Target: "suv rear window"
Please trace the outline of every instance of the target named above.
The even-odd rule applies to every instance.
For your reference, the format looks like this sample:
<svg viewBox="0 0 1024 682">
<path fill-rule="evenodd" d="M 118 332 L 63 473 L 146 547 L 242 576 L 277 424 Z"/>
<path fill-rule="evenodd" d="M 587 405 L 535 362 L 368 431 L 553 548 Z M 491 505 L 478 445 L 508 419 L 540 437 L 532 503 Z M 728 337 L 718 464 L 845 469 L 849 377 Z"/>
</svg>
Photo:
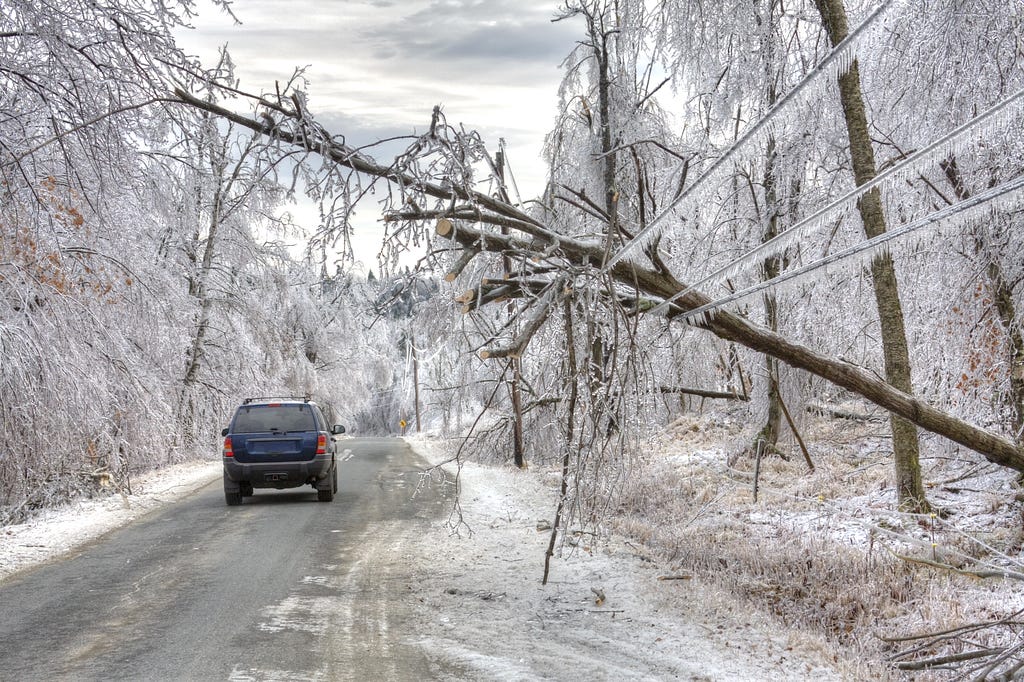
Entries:
<svg viewBox="0 0 1024 682">
<path fill-rule="evenodd" d="M 235 418 L 233 433 L 256 433 L 276 431 L 313 431 L 317 430 L 315 419 L 310 405 L 282 405 L 278 406 L 258 405 L 240 407 Z"/>
</svg>

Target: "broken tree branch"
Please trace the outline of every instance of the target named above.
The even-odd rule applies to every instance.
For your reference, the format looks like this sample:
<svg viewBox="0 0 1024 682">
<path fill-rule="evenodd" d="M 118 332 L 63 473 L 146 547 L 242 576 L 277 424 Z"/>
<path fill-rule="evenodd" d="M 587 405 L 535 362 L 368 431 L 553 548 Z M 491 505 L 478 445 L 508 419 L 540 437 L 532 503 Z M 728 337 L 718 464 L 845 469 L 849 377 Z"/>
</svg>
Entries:
<svg viewBox="0 0 1024 682">
<path fill-rule="evenodd" d="M 983 579 L 1000 578 L 1024 581 L 1024 574 L 1012 571 L 995 569 L 991 570 L 970 570 L 962 569 L 946 564 L 928 559 L 897 554 L 894 556 L 906 562 L 927 566 L 933 568 L 950 571 L 961 575 Z"/>
<path fill-rule="evenodd" d="M 611 267 L 603 267 L 607 257 L 603 243 L 583 241 L 552 232 L 542 222 L 507 202 L 460 185 L 431 182 L 377 162 L 335 138 L 329 136 L 307 116 L 291 111 L 283 112 L 284 120 L 272 128 L 265 127 L 262 121 L 236 113 L 177 88 L 174 93 L 181 103 L 209 112 L 274 139 L 313 152 L 342 167 L 392 182 L 406 190 L 448 201 L 465 201 L 486 213 L 481 222 L 505 220 L 510 228 L 531 238 L 527 240 L 511 235 L 496 234 L 460 225 L 447 232 L 438 234 L 468 247 L 497 252 L 517 252 L 572 268 L 602 268 L 612 279 L 647 296 L 673 301 L 666 314 L 672 318 L 710 303 L 710 297 L 689 288 L 670 273 L 645 267 L 626 258 L 616 259 Z M 924 429 L 978 452 L 992 462 L 1024 473 L 1024 446 L 995 432 L 988 431 L 938 409 L 919 398 L 895 388 L 867 370 L 820 353 L 789 340 L 735 313 L 720 311 L 708 314 L 704 320 L 693 324 L 720 337 L 775 358 L 795 368 L 805 370 L 857 394 Z"/>
<path fill-rule="evenodd" d="M 448 270 L 444 276 L 444 281 L 450 283 L 454 281 L 462 272 L 480 251 L 473 249 L 464 249 L 457 260 Z"/>
<path fill-rule="evenodd" d="M 815 471 L 815 466 L 811 458 L 808 450 L 791 415 L 785 402 L 780 394 L 777 396 L 785 418 L 790 429 L 798 443 L 802 453 L 811 472 Z"/>
<path fill-rule="evenodd" d="M 537 308 L 535 315 L 524 326 L 521 332 L 508 347 L 497 347 L 481 350 L 478 355 L 483 359 L 506 358 L 516 358 L 520 357 L 531 340 L 547 319 L 555 305 L 559 303 L 566 294 L 567 290 L 562 281 L 558 280 L 552 283 L 547 292 L 535 307 Z"/>
<path fill-rule="evenodd" d="M 661 386 L 656 390 L 663 394 L 676 394 L 691 395 L 704 398 L 730 400 L 749 401 L 749 397 L 733 392 L 716 391 L 712 390 L 688 387 L 668 386 Z"/>
</svg>

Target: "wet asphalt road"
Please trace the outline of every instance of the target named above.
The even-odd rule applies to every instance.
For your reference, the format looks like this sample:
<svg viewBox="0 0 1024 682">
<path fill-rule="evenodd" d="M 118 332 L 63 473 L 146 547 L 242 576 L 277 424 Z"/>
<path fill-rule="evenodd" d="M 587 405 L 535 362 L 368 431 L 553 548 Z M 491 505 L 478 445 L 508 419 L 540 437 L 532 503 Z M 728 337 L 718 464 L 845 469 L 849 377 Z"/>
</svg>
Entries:
<svg viewBox="0 0 1024 682">
<path fill-rule="evenodd" d="M 65 559 L 13 576 L 0 585 L 0 680 L 336 680 L 445 678 L 457 672 L 436 668 L 401 627 L 410 588 L 419 569 L 415 560 L 389 560 L 388 555 L 400 550 L 388 537 L 426 529 L 446 512 L 449 485 L 419 476 L 427 465 L 402 441 L 394 439 L 347 439 L 338 444 L 348 452 L 339 469 L 339 492 L 332 503 L 319 503 L 312 487 L 281 491 L 259 490 L 239 507 L 226 507 L 220 480 L 84 547 Z"/>
</svg>

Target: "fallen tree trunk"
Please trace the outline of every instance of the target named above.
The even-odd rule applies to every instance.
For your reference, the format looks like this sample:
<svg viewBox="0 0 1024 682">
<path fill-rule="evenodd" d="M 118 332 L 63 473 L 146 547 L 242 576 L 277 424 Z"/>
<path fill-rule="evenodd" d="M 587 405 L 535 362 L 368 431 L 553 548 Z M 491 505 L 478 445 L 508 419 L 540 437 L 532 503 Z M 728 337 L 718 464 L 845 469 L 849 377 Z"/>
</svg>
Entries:
<svg viewBox="0 0 1024 682">
<path fill-rule="evenodd" d="M 713 399 L 734 400 L 748 402 L 751 398 L 737 393 L 687 387 L 669 386 L 659 386 L 656 391 L 663 394 L 668 394 L 689 395 L 702 398 Z"/>
<path fill-rule="evenodd" d="M 805 370 L 866 398 L 891 412 L 907 419 L 919 427 L 947 438 L 981 454 L 994 463 L 1024 472 L 1024 450 L 1012 440 L 985 430 L 935 408 L 918 398 L 897 389 L 863 368 L 826 356 L 787 339 L 736 314 L 722 311 L 709 315 L 707 322 L 695 324 L 723 339 L 733 341 L 753 350 L 767 354 L 793 367 Z M 670 275 L 625 260 L 613 265 L 611 273 L 616 280 L 635 287 L 639 292 L 667 300 L 684 291 L 667 313 L 671 317 L 678 316 L 711 302 L 705 294 L 693 291 Z M 442 236 L 452 239 L 469 248 L 479 246 L 490 251 L 527 249 L 527 244 L 512 237 L 504 237 L 461 225 Z M 560 254 L 574 265 L 600 264 L 603 254 L 601 247 L 572 240 L 560 240 Z"/>
<path fill-rule="evenodd" d="M 453 203 L 450 208 L 439 211 L 403 212 L 402 218 L 412 220 L 442 217 L 444 236 L 472 250 L 533 255 L 540 260 L 561 261 L 576 267 L 602 267 L 607 256 L 604 245 L 555 234 L 533 217 L 506 202 L 462 186 L 429 182 L 376 162 L 327 134 L 302 110 L 296 98 L 292 108 L 267 98 L 253 98 L 284 118 L 279 124 L 269 128 L 263 121 L 245 116 L 198 98 L 179 88 L 174 91 L 180 103 L 206 110 L 252 130 L 319 155 L 343 167 L 395 183 L 407 190 Z M 707 320 L 695 325 L 725 339 L 771 356 L 791 366 L 812 373 L 861 396 L 924 429 L 978 452 L 992 462 L 1024 473 L 1024 448 L 1010 439 L 978 427 L 942 411 L 916 397 L 899 390 L 863 368 L 824 355 L 785 338 L 738 315 L 723 311 L 709 314 Z M 705 294 L 690 289 L 665 270 L 649 268 L 623 259 L 610 268 L 611 278 L 640 294 L 666 300 L 679 297 L 666 313 L 673 318 L 711 302 Z M 531 237 L 527 240 L 511 235 L 489 232 L 461 224 L 456 227 L 449 217 L 516 230 Z"/>
</svg>

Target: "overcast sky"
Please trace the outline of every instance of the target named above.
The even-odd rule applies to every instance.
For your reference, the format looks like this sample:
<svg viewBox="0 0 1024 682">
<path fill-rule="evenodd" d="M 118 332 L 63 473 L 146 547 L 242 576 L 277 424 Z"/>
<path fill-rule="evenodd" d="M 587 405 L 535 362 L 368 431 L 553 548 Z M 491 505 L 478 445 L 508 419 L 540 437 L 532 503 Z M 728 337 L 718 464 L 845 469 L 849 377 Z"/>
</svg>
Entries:
<svg viewBox="0 0 1024 682">
<path fill-rule="evenodd" d="M 555 0 L 235 0 L 232 6 L 242 25 L 237 25 L 209 4 L 201 3 L 194 30 L 181 36 L 183 47 L 210 64 L 219 46 L 227 43 L 245 90 L 272 89 L 275 81 L 285 81 L 296 67 L 308 67 L 310 109 L 332 133 L 344 133 L 350 142 L 361 143 L 427 129 L 434 104 L 441 104 L 449 122 L 479 130 L 493 152 L 500 137 L 506 140 L 509 159 L 524 198 L 534 197 L 542 190 L 544 170 L 539 157 L 544 136 L 554 124 L 561 62 L 581 36 L 582 26 L 574 21 L 551 23 L 559 4 Z"/>
</svg>

